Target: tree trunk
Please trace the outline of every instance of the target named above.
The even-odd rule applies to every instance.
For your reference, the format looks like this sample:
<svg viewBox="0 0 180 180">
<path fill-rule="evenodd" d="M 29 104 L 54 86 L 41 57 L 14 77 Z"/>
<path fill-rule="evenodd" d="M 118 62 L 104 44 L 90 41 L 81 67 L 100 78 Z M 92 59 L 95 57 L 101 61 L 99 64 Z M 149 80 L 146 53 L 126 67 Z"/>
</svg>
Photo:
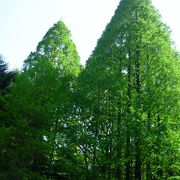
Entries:
<svg viewBox="0 0 180 180">
<path fill-rule="evenodd" d="M 136 142 L 136 152 L 135 167 L 135 180 L 141 180 L 141 155 L 140 157 L 141 152 L 140 154 L 140 149 L 139 145 L 140 145 L 139 139 L 136 140 L 139 142 Z"/>
<path fill-rule="evenodd" d="M 128 135 L 126 145 L 126 180 L 131 180 L 131 168 L 130 153 L 130 139 Z"/>
<path fill-rule="evenodd" d="M 141 168 L 141 146 L 140 148 L 141 144 L 141 124 L 138 122 L 137 121 L 135 128 L 135 146 L 136 150 L 135 165 L 135 179 L 137 180 L 141 180 L 141 173 L 142 175 Z M 136 108 L 138 112 L 141 107 L 141 101 L 140 97 L 141 89 L 140 70 L 140 55 L 139 46 L 137 46 L 136 49 L 137 49 L 136 52 L 136 65 L 135 63 L 136 69 L 136 91 L 137 93 Z M 137 119 L 140 120 L 142 119 Z M 140 118 L 139 116 L 138 118 Z"/>
<path fill-rule="evenodd" d="M 127 123 L 126 136 L 126 180 L 131 180 L 131 168 L 130 153 L 130 141 L 129 128 L 130 130 L 129 122 L 125 122 Z M 127 94 L 128 98 L 127 107 L 128 105 L 127 110 L 127 117 L 131 117 L 130 116 L 131 111 L 130 113 L 131 101 L 131 53 L 129 48 L 128 53 L 128 57 L 129 55 L 128 61 L 129 59 L 128 66 L 128 71 L 127 69 L 128 73 L 127 71 L 128 75 L 128 90 Z"/>
<path fill-rule="evenodd" d="M 117 161 L 118 161 L 116 170 L 116 174 L 117 180 L 122 180 L 122 170 L 120 165 L 121 157 L 122 159 L 122 154 L 121 150 L 122 152 L 122 147 L 120 146 L 121 142 L 121 138 L 122 139 L 119 133 L 121 132 L 121 121 L 122 113 L 121 115 L 122 110 L 121 103 L 121 94 L 118 99 L 118 111 L 117 126 L 117 150 L 116 148 L 117 154 Z"/>
</svg>

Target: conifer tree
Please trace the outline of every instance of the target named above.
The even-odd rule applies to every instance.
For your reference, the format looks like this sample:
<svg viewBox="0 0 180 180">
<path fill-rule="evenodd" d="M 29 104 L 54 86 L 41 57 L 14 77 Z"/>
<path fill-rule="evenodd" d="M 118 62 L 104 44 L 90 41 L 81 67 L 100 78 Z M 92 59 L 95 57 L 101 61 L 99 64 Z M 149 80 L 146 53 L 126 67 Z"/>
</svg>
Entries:
<svg viewBox="0 0 180 180">
<path fill-rule="evenodd" d="M 0 158 L 0 179 L 6 179 L 8 178 L 7 174 L 9 173 L 9 166 L 12 165 L 10 161 L 9 163 L 10 157 L 10 156 L 9 152 L 11 148 L 11 137 L 13 130 L 12 125 L 12 121 L 11 117 L 6 108 L 6 100 L 8 96 L 9 90 L 9 89 L 13 84 L 13 82 L 17 73 L 17 72 L 10 71 L 8 68 L 8 64 L 5 61 L 3 57 L 3 56 L 0 55 Z"/>
<path fill-rule="evenodd" d="M 58 173 L 66 174 L 67 169 L 59 167 L 61 169 L 54 172 L 53 166 L 55 166 L 55 161 L 62 163 L 64 156 L 69 156 L 65 154 L 65 148 L 70 148 L 66 135 L 67 124 L 71 122 L 70 115 L 72 105 L 71 100 L 73 90 L 73 86 L 76 78 L 80 72 L 79 57 L 74 44 L 71 38 L 70 32 L 62 21 L 59 21 L 48 31 L 40 43 L 39 43 L 35 52 L 31 53 L 25 62 L 23 70 L 16 80 L 16 83 L 11 94 L 12 98 L 9 104 L 9 108 L 16 122 L 16 129 L 19 129 L 19 134 L 21 134 L 21 140 L 17 141 L 19 137 L 15 134 L 16 141 L 20 143 L 16 147 L 15 154 L 23 148 L 23 150 L 29 152 L 23 154 L 21 158 L 18 156 L 16 160 L 18 168 L 23 169 L 24 174 L 27 173 L 31 178 L 31 173 L 36 173 L 37 177 L 40 175 L 49 177 L 54 176 L 58 176 Z M 19 161 L 23 163 L 19 167 L 18 164 Z M 25 177 L 22 172 L 21 177 Z M 76 150 L 72 148 L 72 152 Z"/>
<path fill-rule="evenodd" d="M 177 165 L 178 146 L 171 135 L 176 131 L 179 119 L 179 102 L 180 94 L 179 90 L 180 84 L 180 63 L 178 55 L 172 47 L 170 32 L 167 26 L 161 22 L 160 15 L 153 6 L 150 0 L 122 0 L 111 21 L 107 26 L 97 44 L 96 48 L 87 62 L 86 68 L 79 78 L 79 90 L 85 99 L 79 103 L 82 128 L 84 129 L 84 136 L 88 137 L 81 145 L 89 165 L 97 178 L 111 179 L 115 176 L 118 179 L 135 179 L 139 180 L 144 179 L 166 179 L 169 177 L 177 175 L 177 170 L 172 168 Z M 175 146 L 171 147 L 172 143 L 169 142 L 174 142 Z M 173 152 L 174 156 L 168 156 Z"/>
<path fill-rule="evenodd" d="M 79 63 L 79 57 L 69 31 L 62 21 L 57 22 L 45 35 L 37 47 L 36 51 L 31 53 L 25 61 L 22 72 L 18 74 L 14 84 L 9 87 L 11 81 L 7 80 L 9 76 L 6 63 L 0 59 L 0 92 L 4 97 L 0 99 L 0 117 L 1 121 L 0 134 L 0 150 L 1 154 L 0 171 L 0 179 L 85 179 L 109 180 L 113 179 L 126 180 L 178 179 L 180 153 L 179 148 L 180 71 L 180 56 L 173 48 L 168 27 L 162 22 L 159 14 L 152 4 L 150 0 L 121 0 L 115 13 L 99 40 L 95 49 L 87 62 L 86 68 L 81 72 L 81 67 Z M 1 100 L 3 104 L 3 110 L 7 115 L 7 119 L 2 116 Z"/>
</svg>

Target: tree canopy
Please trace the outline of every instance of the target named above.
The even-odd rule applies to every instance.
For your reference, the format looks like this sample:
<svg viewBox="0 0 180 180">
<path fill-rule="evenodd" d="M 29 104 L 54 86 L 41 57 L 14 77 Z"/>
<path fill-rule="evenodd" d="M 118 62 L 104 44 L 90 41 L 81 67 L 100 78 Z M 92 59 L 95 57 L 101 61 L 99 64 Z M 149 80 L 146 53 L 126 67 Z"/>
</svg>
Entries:
<svg viewBox="0 0 180 180">
<path fill-rule="evenodd" d="M 0 116 L 0 121 L 9 123 L 1 123 L 0 134 L 0 148 L 2 162 L 0 164 L 0 179 L 69 179 L 126 180 L 146 180 L 179 179 L 180 161 L 179 141 L 180 137 L 179 124 L 180 116 L 179 112 L 180 106 L 180 56 L 172 46 L 169 28 L 161 20 L 160 14 L 153 6 L 150 0 L 121 0 L 117 10 L 98 41 L 97 45 L 89 58 L 84 69 L 79 63 L 80 58 L 71 37 L 70 31 L 61 20 L 52 26 L 39 43 L 35 52 L 31 52 L 24 62 L 23 70 L 16 75 L 15 81 L 7 80 L 9 72 L 6 63 L 0 58 L 0 91 L 5 93 L 0 93 L 3 104 L 3 109 L 0 113 L 5 112 L 6 116 Z"/>
</svg>

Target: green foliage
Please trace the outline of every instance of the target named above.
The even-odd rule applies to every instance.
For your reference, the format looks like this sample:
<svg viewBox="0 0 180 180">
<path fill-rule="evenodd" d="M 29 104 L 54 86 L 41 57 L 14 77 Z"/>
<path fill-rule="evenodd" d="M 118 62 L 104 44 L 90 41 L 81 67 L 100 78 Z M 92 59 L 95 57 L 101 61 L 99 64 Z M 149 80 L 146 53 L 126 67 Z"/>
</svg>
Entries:
<svg viewBox="0 0 180 180">
<path fill-rule="evenodd" d="M 180 83 L 180 63 L 178 55 L 171 47 L 171 42 L 169 30 L 160 20 L 159 14 L 154 9 L 150 1 L 146 0 L 140 1 L 122 0 L 111 21 L 107 26 L 94 51 L 87 63 L 86 69 L 80 74 L 78 91 L 81 95 L 78 105 L 81 110 L 79 114 L 81 121 L 81 126 L 86 137 L 91 136 L 93 139 L 87 137 L 85 142 L 80 143 L 86 151 L 88 162 L 90 167 L 99 169 L 103 168 L 103 172 L 98 171 L 98 173 L 103 174 L 105 179 L 110 179 L 114 177 L 130 179 L 132 178 L 139 179 L 146 178 L 165 179 L 170 175 L 178 172 L 174 169 L 168 170 L 177 162 L 178 156 L 177 150 L 179 145 L 174 136 L 178 132 L 179 112 L 179 103 L 180 95 L 179 91 Z M 173 142 L 170 146 L 170 141 Z"/>
<path fill-rule="evenodd" d="M 15 74 L 8 72 L 7 65 L 1 56 L 0 60 L 0 159 L 0 179 L 60 179 L 65 180 L 104 179 L 111 180 L 116 179 L 121 180 L 179 179 L 180 161 L 179 140 L 180 135 L 179 131 L 180 85 L 180 56 L 172 47 L 170 32 L 167 26 L 161 22 L 160 16 L 152 5 L 150 0 L 122 0 L 114 15 L 99 40 L 96 47 L 88 61 L 84 70 L 79 63 L 79 57 L 69 31 L 62 21 L 57 22 L 45 35 L 37 47 L 36 51 L 31 53 L 25 61 L 23 69 L 17 76 L 14 83 Z"/>
<path fill-rule="evenodd" d="M 65 126 L 66 121 L 72 108 L 71 99 L 72 99 L 73 87 L 77 77 L 80 72 L 79 57 L 76 51 L 75 46 L 70 38 L 70 33 L 63 22 L 58 22 L 50 29 L 38 45 L 36 52 L 31 53 L 25 62 L 23 71 L 18 76 L 14 85 L 11 89 L 6 106 L 15 122 L 14 127 L 17 131 L 13 134 L 13 138 L 16 143 L 13 153 L 13 159 L 15 166 L 20 171 L 38 174 L 41 176 L 51 176 L 51 171 L 50 173 L 51 166 L 54 166 L 55 160 L 59 160 L 58 153 L 61 149 L 60 146 L 64 147 L 68 145 L 68 142 L 65 142 L 66 137 Z M 21 177 L 26 178 L 25 174 Z"/>
<path fill-rule="evenodd" d="M 15 80 L 14 79 L 18 72 L 14 71 L 8 71 L 8 65 L 4 60 L 3 56 L 0 55 L 0 95 L 6 94 L 5 93 L 10 85 L 11 85 L 11 82 Z"/>
</svg>

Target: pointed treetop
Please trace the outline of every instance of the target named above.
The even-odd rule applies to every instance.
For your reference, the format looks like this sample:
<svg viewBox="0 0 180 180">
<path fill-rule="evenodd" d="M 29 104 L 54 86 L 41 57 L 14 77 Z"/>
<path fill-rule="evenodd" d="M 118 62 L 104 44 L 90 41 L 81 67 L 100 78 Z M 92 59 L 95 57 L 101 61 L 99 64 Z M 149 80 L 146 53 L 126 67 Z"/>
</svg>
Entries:
<svg viewBox="0 0 180 180">
<path fill-rule="evenodd" d="M 52 26 L 48 31 L 43 38 L 39 43 L 37 47 L 36 52 L 31 53 L 27 60 L 26 60 L 24 65 L 25 69 L 27 69 L 34 66 L 35 64 L 41 60 L 50 62 L 55 67 L 61 69 L 61 71 L 76 72 L 77 75 L 79 72 L 79 65 L 80 67 L 79 60 L 80 58 L 77 52 L 76 47 L 71 38 L 71 34 L 69 30 L 63 21 L 59 21 Z"/>
</svg>

